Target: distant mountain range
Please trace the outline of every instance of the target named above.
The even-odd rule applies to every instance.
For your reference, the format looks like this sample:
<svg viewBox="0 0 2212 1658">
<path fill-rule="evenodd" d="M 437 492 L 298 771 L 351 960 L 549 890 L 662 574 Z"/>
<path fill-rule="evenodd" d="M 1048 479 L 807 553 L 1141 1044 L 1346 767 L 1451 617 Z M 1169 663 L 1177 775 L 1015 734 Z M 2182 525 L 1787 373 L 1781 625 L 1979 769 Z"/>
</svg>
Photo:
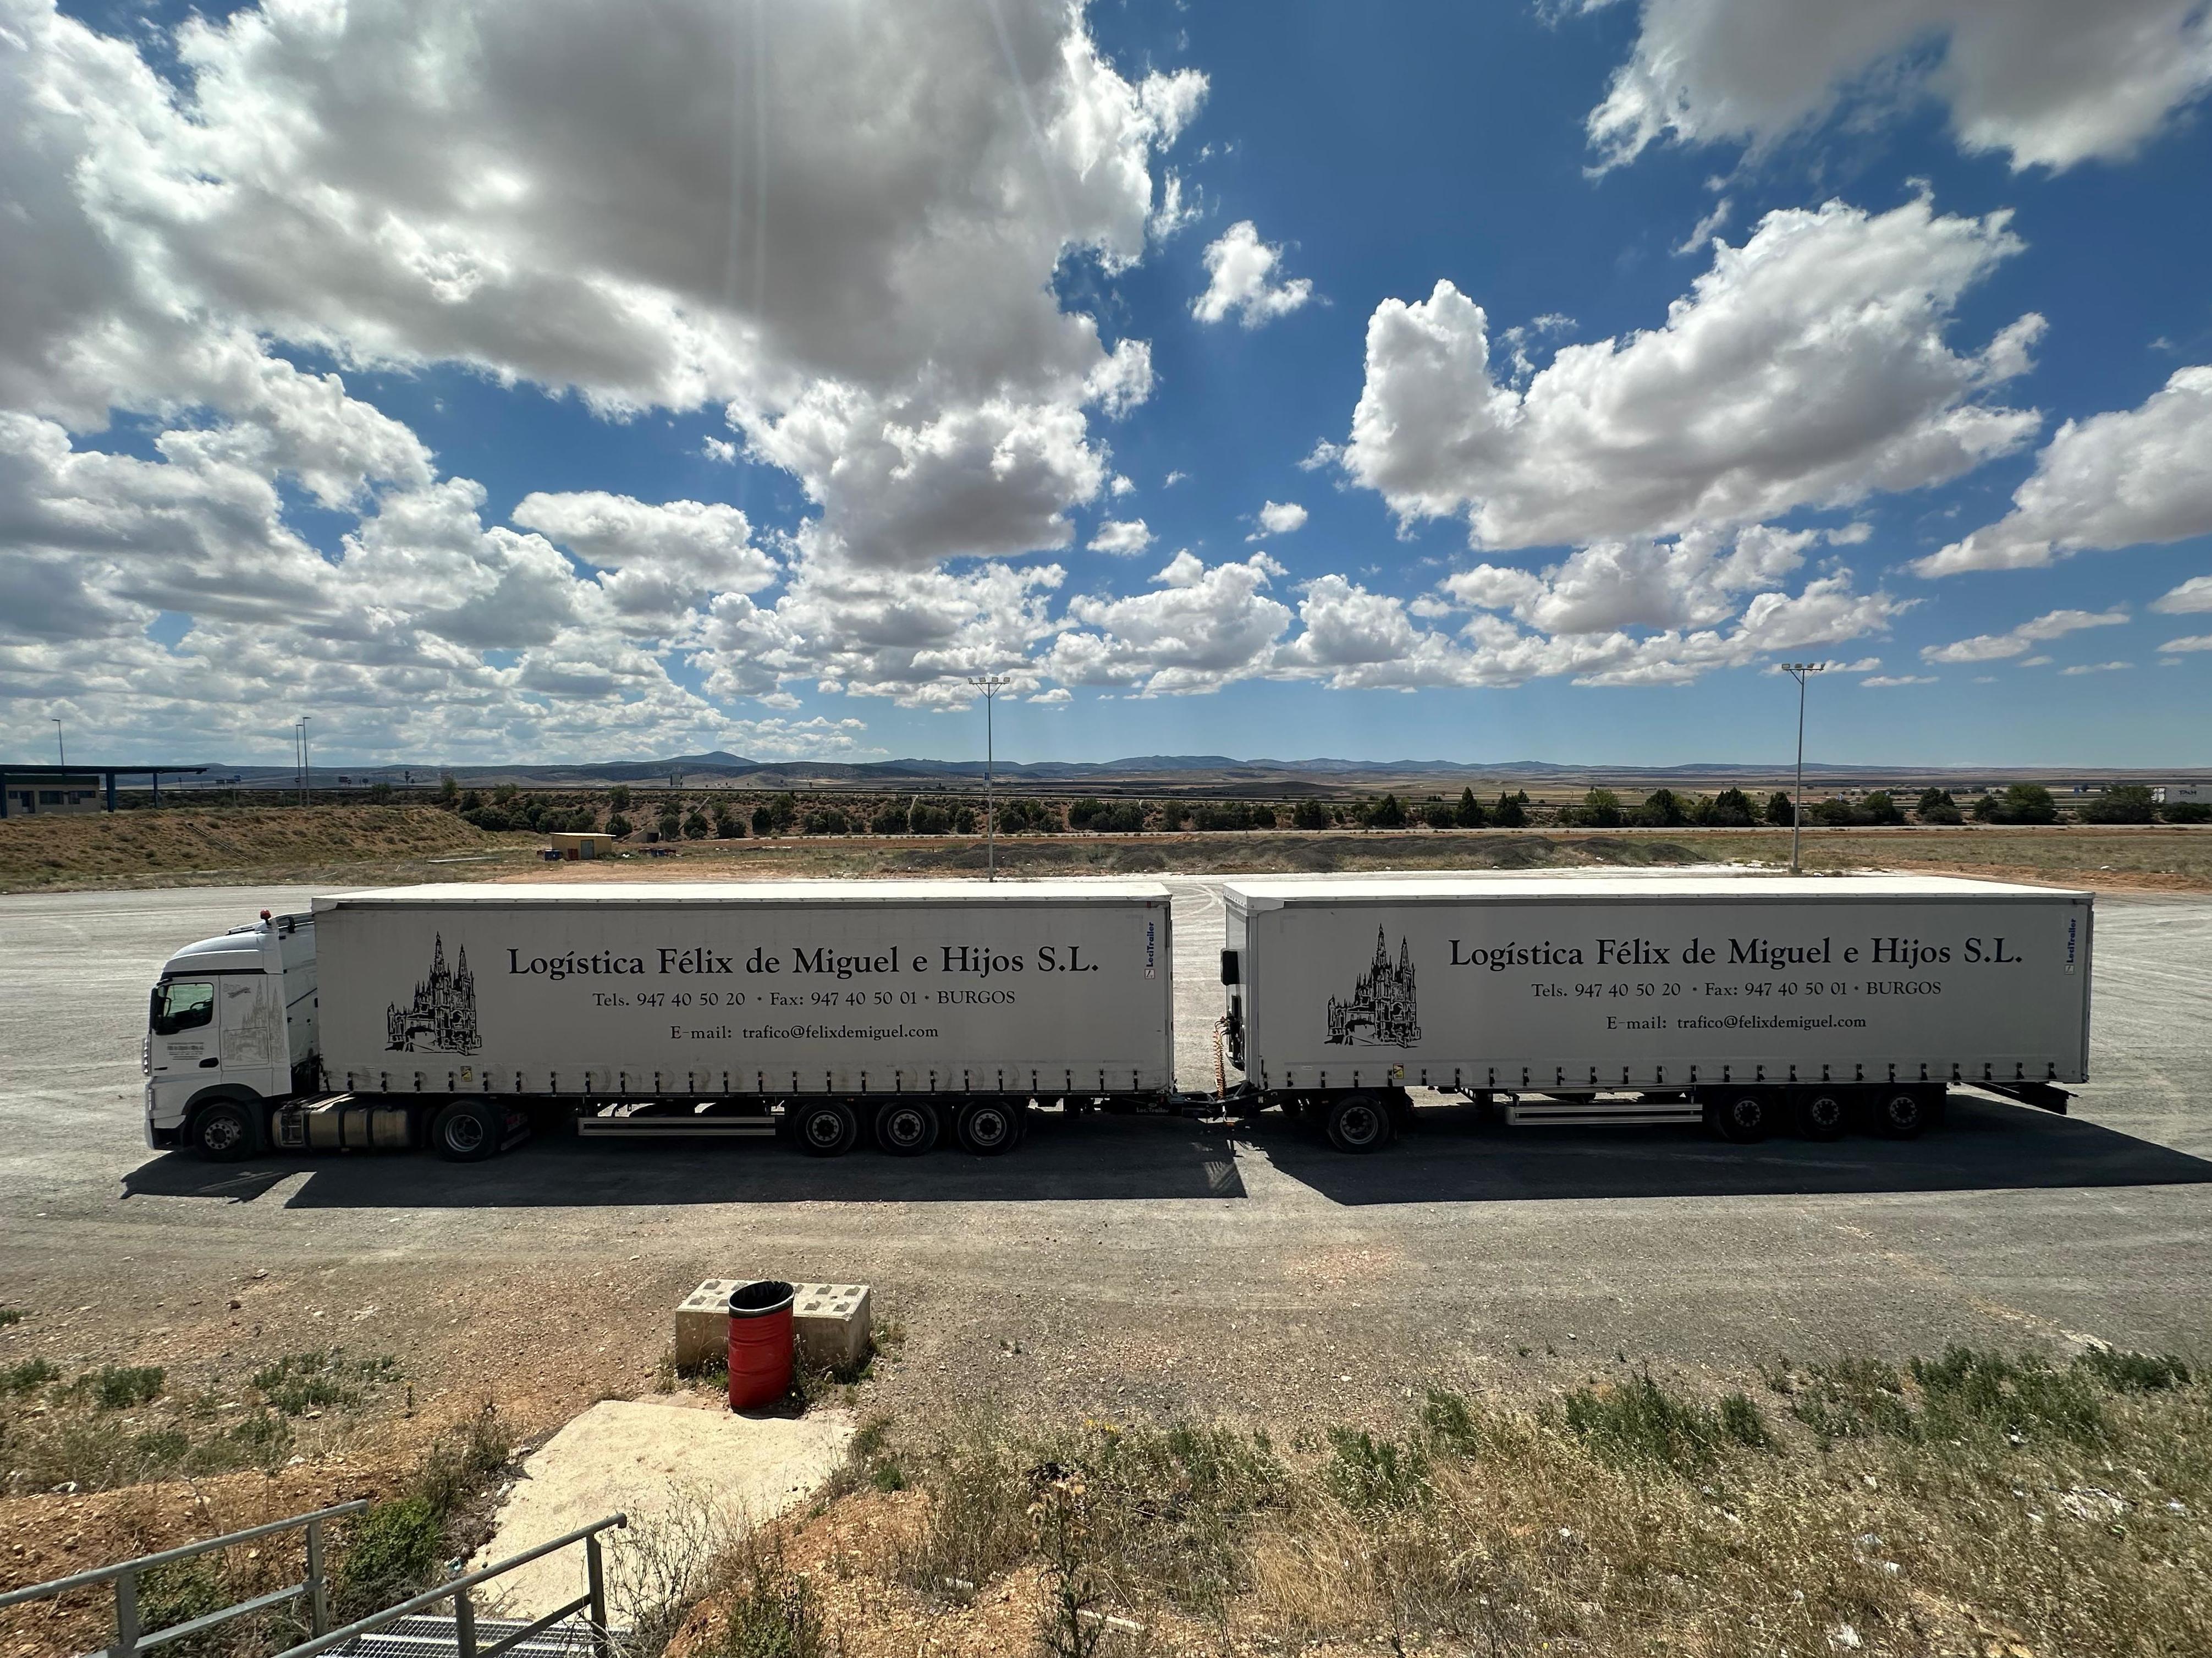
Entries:
<svg viewBox="0 0 2212 1658">
<path fill-rule="evenodd" d="M 1001 783 L 1063 794 L 1082 787 L 1107 792 L 1280 796 L 1417 788 L 1423 791 L 1521 783 L 1555 790 L 1564 784 L 1715 789 L 1774 782 L 1791 775 L 1791 764 L 1568 765 L 1534 760 L 1475 764 L 1440 760 L 1243 759 L 1220 755 L 1145 755 L 1101 762 L 998 762 L 994 774 Z M 617 783 L 775 789 L 821 789 L 884 791 L 981 786 L 987 771 L 983 762 L 906 759 L 870 762 L 760 759 L 719 751 L 653 759 L 565 764 L 455 765 L 449 768 L 464 786 L 604 787 Z M 1996 785 L 2024 779 L 2057 783 L 2212 779 L 2212 771 L 2188 768 L 2152 771 L 2094 768 L 1852 765 L 1808 762 L 1804 773 L 1826 787 Z M 353 767 L 319 765 L 313 769 L 316 788 L 435 783 L 442 768 L 433 765 Z M 214 765 L 205 777 L 250 788 L 284 789 L 297 780 L 291 767 Z"/>
</svg>

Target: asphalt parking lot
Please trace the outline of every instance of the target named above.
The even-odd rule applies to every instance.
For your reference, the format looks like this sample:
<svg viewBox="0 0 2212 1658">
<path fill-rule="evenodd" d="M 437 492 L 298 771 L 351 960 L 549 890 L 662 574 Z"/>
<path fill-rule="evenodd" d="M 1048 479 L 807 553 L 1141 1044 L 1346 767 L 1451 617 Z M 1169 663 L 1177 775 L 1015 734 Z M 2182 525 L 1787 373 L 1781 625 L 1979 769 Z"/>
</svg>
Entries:
<svg viewBox="0 0 2212 1658">
<path fill-rule="evenodd" d="M 1774 1353 L 1928 1351 L 1955 1339 L 2015 1347 L 2096 1339 L 2212 1357 L 2204 1307 L 2212 1277 L 2212 1119 L 2200 1101 L 2212 1050 L 2212 898 L 2111 893 L 2099 899 L 2092 1082 L 2068 1119 L 1960 1094 L 1943 1130 L 1919 1142 L 1721 1143 L 1691 1128 L 1510 1129 L 1447 1108 L 1384 1155 L 1347 1159 L 1269 1119 L 1240 1128 L 1152 1118 L 1044 1119 L 1012 1157 L 808 1160 L 764 1142 L 675 1145 L 542 1139 L 482 1167 L 400 1156 L 275 1157 L 220 1167 L 143 1148 L 137 1056 L 147 984 L 170 950 L 305 892 L 206 889 L 0 897 L 0 1301 L 87 1305 L 128 1286 L 100 1342 L 172 1326 L 181 1298 L 271 1267 L 323 1286 L 322 1299 L 404 1320 L 410 1295 L 446 1312 L 478 1287 L 628 1280 L 635 1332 L 654 1329 L 659 1299 L 709 1275 L 872 1280 L 913 1333 L 907 1388 L 1012 1393 L 1058 1405 L 1275 1416 L 1330 1400 L 1352 1411 L 1434 1375 L 1504 1387 L 1614 1356 L 1734 1372 Z M 1187 1082 L 1210 1085 L 1218 881 L 1176 877 L 1179 1062 Z"/>
</svg>

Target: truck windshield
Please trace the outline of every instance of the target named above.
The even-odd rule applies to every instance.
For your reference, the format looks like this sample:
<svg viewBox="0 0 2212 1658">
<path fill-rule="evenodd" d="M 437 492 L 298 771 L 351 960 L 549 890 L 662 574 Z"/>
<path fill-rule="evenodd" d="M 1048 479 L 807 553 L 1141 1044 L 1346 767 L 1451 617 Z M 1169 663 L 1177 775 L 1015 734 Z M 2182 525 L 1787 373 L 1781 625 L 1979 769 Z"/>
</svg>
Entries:
<svg viewBox="0 0 2212 1658">
<path fill-rule="evenodd" d="M 212 984 L 191 982 L 173 982 L 156 986 L 152 994 L 150 1027 L 153 1033 L 166 1036 L 210 1023 L 213 1015 L 214 998 Z"/>
</svg>

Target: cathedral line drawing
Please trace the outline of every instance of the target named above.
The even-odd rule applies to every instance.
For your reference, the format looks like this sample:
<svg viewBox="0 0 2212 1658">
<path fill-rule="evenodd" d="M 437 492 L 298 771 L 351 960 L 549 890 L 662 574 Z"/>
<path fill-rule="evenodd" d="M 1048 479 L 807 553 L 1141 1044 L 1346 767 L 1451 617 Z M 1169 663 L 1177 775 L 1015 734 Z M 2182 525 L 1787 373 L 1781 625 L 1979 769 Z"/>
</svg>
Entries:
<svg viewBox="0 0 2212 1658">
<path fill-rule="evenodd" d="M 458 953 L 455 967 L 447 969 L 441 934 L 434 936 L 433 962 L 428 978 L 417 982 L 411 1004 L 391 1003 L 387 1009 L 388 1051 L 412 1051 L 422 1049 L 459 1053 L 475 1053 L 481 1045 L 472 972 L 468 965 L 465 945 Z"/>
<path fill-rule="evenodd" d="M 1396 962 L 1391 960 L 1384 930 L 1379 927 L 1374 955 L 1367 970 L 1358 977 L 1349 1000 L 1331 997 L 1328 1007 L 1328 1043 L 1413 1047 L 1422 1040 L 1415 991 L 1415 976 L 1408 941 L 1402 937 Z"/>
</svg>

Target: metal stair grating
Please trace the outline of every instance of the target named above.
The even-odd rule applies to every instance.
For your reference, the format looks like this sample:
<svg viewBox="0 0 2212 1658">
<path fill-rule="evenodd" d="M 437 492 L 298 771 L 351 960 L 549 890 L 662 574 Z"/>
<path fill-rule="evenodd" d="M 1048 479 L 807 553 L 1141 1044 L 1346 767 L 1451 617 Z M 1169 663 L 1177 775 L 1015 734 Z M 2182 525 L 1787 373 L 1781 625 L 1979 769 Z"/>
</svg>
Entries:
<svg viewBox="0 0 2212 1658">
<path fill-rule="evenodd" d="M 458 1658 L 459 1645 L 456 1620 L 450 1616 L 414 1615 L 351 1640 L 331 1650 L 328 1658 Z M 507 1650 L 517 1658 L 592 1658 L 594 1651 L 591 1626 L 580 1617 L 556 1624 Z M 476 1644 L 480 1651 L 526 1627 L 526 1620 L 479 1617 L 475 1620 Z"/>
</svg>

